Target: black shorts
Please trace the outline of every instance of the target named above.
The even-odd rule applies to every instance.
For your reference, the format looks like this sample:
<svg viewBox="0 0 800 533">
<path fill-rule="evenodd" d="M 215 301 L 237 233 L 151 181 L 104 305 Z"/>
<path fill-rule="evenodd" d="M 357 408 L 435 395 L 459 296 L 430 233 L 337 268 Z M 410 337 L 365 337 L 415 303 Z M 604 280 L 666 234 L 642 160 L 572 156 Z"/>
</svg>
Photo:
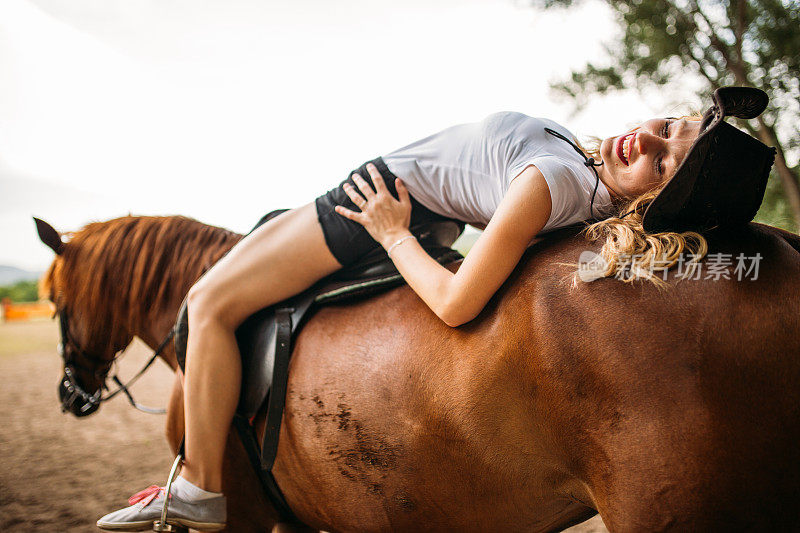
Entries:
<svg viewBox="0 0 800 533">
<path fill-rule="evenodd" d="M 357 262 L 357 260 L 380 246 L 369 234 L 363 226 L 336 213 L 333 207 L 340 205 L 359 213 L 358 208 L 343 190 L 342 186 L 346 181 L 358 190 L 351 176 L 356 171 L 372 186 L 371 179 L 364 163 L 341 184 L 315 200 L 318 218 L 323 230 L 325 240 L 331 252 L 343 267 Z M 411 214 L 410 231 L 416 235 L 433 222 L 449 221 L 453 219 L 434 213 L 411 197 L 412 210 Z M 396 177 L 388 168 L 381 157 L 369 162 L 376 166 L 392 196 L 398 198 L 395 186 Z M 456 221 L 463 227 L 463 223 Z"/>
</svg>

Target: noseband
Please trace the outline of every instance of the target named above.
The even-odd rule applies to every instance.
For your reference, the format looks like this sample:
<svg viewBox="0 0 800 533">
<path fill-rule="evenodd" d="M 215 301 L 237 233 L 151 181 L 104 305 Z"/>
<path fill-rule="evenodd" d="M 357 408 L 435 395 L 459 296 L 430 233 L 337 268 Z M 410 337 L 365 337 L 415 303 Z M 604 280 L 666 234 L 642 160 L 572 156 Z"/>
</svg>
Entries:
<svg viewBox="0 0 800 533">
<path fill-rule="evenodd" d="M 57 311 L 60 321 L 60 342 L 58 346 L 58 351 L 64 361 L 64 379 L 62 384 L 67 393 L 62 399 L 62 413 L 72 408 L 76 401 L 84 401 L 79 411 L 83 413 L 93 408 L 97 408 L 102 403 L 109 400 L 121 392 L 125 394 L 130 404 L 137 409 L 152 414 L 164 414 L 167 410 L 147 407 L 137 403 L 128 389 L 153 363 L 174 335 L 174 329 L 171 330 L 139 372 L 127 382 L 123 384 L 116 373 L 112 377 L 118 388 L 105 396 L 101 395 L 103 390 L 109 390 L 106 384 L 108 374 L 116 359 L 116 355 L 110 359 L 105 359 L 83 350 L 69 333 L 68 311 L 64 308 Z M 101 387 L 93 394 L 87 393 L 74 374 L 77 369 L 89 373 L 94 374 L 95 378 L 101 381 Z M 83 360 L 88 362 L 90 366 L 78 362 L 73 354 L 77 354 Z"/>
</svg>

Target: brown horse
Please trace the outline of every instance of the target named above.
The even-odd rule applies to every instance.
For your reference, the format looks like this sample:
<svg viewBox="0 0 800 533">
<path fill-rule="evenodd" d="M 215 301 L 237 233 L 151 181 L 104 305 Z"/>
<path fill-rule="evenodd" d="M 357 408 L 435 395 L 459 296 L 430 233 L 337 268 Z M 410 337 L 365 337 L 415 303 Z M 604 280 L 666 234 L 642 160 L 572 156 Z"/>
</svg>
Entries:
<svg viewBox="0 0 800 533">
<path fill-rule="evenodd" d="M 800 305 L 800 237 L 774 228 L 752 223 L 739 229 L 708 233 L 710 252 L 761 257 L 757 278 L 677 280 L 671 274 L 666 291 L 647 283 L 624 284 L 613 278 L 571 285 L 569 267 L 589 245 L 574 229 L 558 232 L 534 244 L 513 274 L 477 319 L 457 329 L 444 325 L 408 287 L 400 287 L 368 300 L 320 308 L 300 333 L 294 350 L 275 476 L 296 516 L 313 528 L 330 531 L 557 531 L 600 513 L 610 531 L 797 530 L 800 526 Z M 127 217 L 89 225 L 70 237 L 46 275 L 44 286 L 60 309 L 69 309 L 71 335 L 100 358 L 112 358 L 135 334 L 154 348 L 171 326 L 181 300 L 198 276 L 239 239 L 237 235 L 184 218 Z M 267 530 L 275 522 L 237 445 L 229 441 L 225 489 L 229 496 L 230 531 Z M 168 426 L 173 447 L 181 433 L 182 413 L 174 408 Z M 88 392 L 100 387 L 100 378 L 87 372 L 77 372 Z M 172 406 L 181 405 L 178 380 Z M 174 368 L 174 353 L 164 355 Z"/>
</svg>

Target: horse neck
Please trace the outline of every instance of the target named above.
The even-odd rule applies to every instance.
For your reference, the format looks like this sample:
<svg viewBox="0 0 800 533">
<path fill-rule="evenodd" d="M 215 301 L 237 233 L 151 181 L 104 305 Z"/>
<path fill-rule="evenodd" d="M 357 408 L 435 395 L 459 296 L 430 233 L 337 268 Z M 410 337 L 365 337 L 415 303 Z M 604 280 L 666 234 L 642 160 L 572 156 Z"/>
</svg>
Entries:
<svg viewBox="0 0 800 533">
<path fill-rule="evenodd" d="M 241 239 L 241 235 L 219 228 L 192 221 L 196 226 L 190 228 L 198 232 L 194 235 L 188 235 L 184 232 L 174 235 L 174 239 L 158 249 L 158 254 L 150 260 L 166 267 L 159 285 L 159 293 L 163 295 L 159 300 L 157 305 L 147 305 L 135 306 L 141 313 L 132 321 L 133 333 L 154 350 L 162 342 L 174 325 L 180 307 L 192 285 L 232 247 Z M 161 356 L 173 369 L 178 368 L 174 350 L 174 344 L 170 342 L 165 348 Z"/>
<path fill-rule="evenodd" d="M 117 318 L 109 327 L 115 330 L 120 328 L 137 337 L 154 350 L 164 339 L 173 326 L 181 303 L 196 280 L 236 243 L 241 239 L 241 235 L 184 217 L 124 217 L 103 224 L 119 224 L 118 237 L 109 236 L 109 243 L 114 250 L 104 265 L 98 267 L 107 269 L 106 276 L 116 276 L 115 298 L 102 300 L 108 305 L 107 316 Z M 168 343 L 160 356 L 173 368 L 177 367 L 172 343 Z M 95 313 L 103 313 L 103 309 L 97 309 Z"/>
</svg>

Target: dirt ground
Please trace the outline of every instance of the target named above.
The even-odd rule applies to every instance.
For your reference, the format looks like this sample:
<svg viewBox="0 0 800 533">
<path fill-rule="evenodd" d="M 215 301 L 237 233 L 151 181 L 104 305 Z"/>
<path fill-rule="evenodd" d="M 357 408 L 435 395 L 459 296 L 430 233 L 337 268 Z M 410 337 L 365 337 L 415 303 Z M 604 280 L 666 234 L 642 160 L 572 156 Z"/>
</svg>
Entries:
<svg viewBox="0 0 800 533">
<path fill-rule="evenodd" d="M 62 370 L 56 350 L 58 331 L 56 321 L 37 322 L 0 324 L 0 444 L 0 532 L 66 532 L 99 531 L 94 526 L 95 520 L 105 513 L 125 505 L 129 495 L 155 482 L 163 484 L 172 460 L 163 432 L 164 416 L 144 414 L 130 407 L 121 395 L 106 404 L 95 414 L 83 419 L 60 413 L 57 386 Z M 142 404 L 160 407 L 165 404 L 172 379 L 172 372 L 158 361 L 133 388 L 136 399 Z M 128 349 L 119 366 L 120 379 L 131 377 L 150 356 L 150 350 L 138 341 Z M 567 531 L 574 533 L 601 533 L 607 531 L 598 516 Z"/>
</svg>

